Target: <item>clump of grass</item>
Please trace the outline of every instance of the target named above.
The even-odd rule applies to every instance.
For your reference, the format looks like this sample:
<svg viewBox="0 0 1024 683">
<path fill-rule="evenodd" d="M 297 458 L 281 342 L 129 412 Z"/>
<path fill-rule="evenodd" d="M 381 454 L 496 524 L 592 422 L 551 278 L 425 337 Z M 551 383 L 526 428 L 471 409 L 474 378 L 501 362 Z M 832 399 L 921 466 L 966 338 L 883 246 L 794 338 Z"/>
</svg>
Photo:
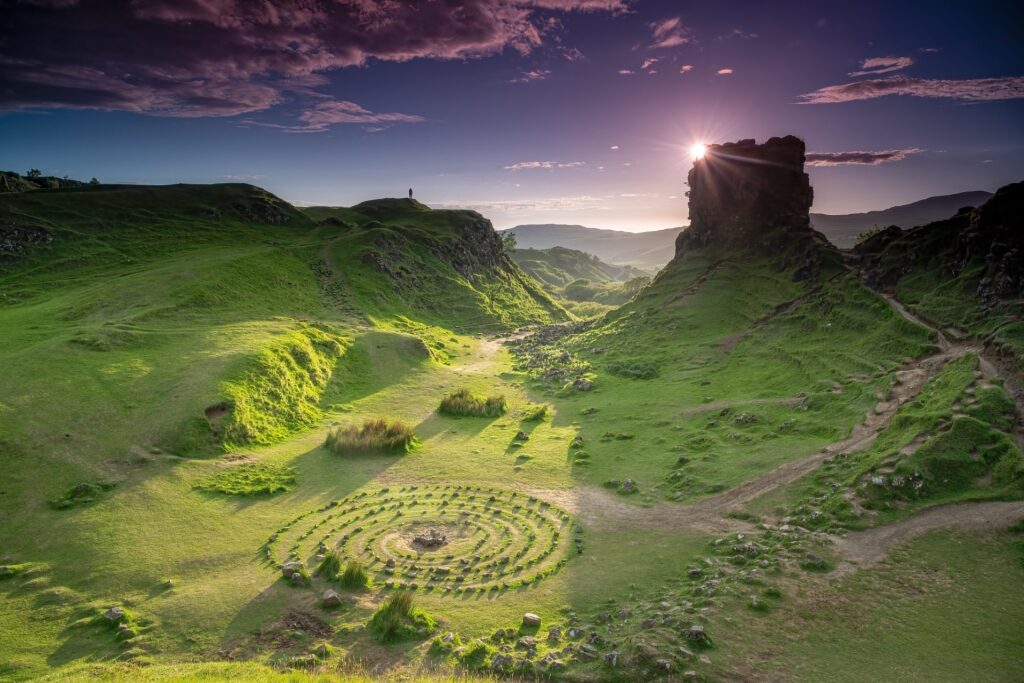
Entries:
<svg viewBox="0 0 1024 683">
<path fill-rule="evenodd" d="M 328 551 L 320 562 L 317 568 L 317 574 L 318 574 L 330 580 L 336 579 L 341 571 L 341 558 L 335 551 Z"/>
<path fill-rule="evenodd" d="M 544 419 L 548 415 L 549 407 L 547 404 L 530 404 L 524 411 L 522 420 L 531 422 L 540 421 Z"/>
<path fill-rule="evenodd" d="M 336 428 L 329 432 L 325 444 L 331 451 L 341 454 L 379 452 L 407 452 L 414 444 L 415 436 L 411 428 L 401 421 L 378 418 L 365 421 L 362 425 L 350 425 Z"/>
<path fill-rule="evenodd" d="M 296 472 L 293 468 L 257 462 L 258 463 L 245 463 L 229 467 L 202 481 L 195 486 L 197 490 L 244 496 L 253 496 L 272 495 L 290 490 L 296 482 Z"/>
<path fill-rule="evenodd" d="M 490 417 L 497 417 L 503 415 L 507 409 L 507 403 L 504 396 L 495 396 L 483 397 L 474 394 L 467 389 L 461 389 L 443 397 L 439 407 L 439 412 L 446 415 L 455 416 Z"/>
<path fill-rule="evenodd" d="M 95 502 L 104 493 L 114 488 L 116 484 L 109 482 L 85 482 L 75 485 L 59 498 L 49 501 L 49 505 L 55 509 L 66 509 Z"/>
<path fill-rule="evenodd" d="M 338 578 L 340 585 L 346 588 L 353 589 L 363 589 L 368 588 L 371 584 L 371 579 L 364 566 L 360 561 L 353 559 L 348 561 L 344 570 Z"/>
<path fill-rule="evenodd" d="M 652 363 L 648 361 L 625 362 L 619 361 L 613 361 L 608 366 L 609 372 L 617 376 L 635 379 L 651 379 L 656 378 L 659 374 L 658 368 Z"/>
<path fill-rule="evenodd" d="M 369 630 L 379 641 L 387 643 L 425 637 L 436 627 L 436 620 L 424 611 L 415 607 L 412 594 L 407 591 L 400 591 L 390 596 L 373 615 L 368 623 Z"/>
</svg>

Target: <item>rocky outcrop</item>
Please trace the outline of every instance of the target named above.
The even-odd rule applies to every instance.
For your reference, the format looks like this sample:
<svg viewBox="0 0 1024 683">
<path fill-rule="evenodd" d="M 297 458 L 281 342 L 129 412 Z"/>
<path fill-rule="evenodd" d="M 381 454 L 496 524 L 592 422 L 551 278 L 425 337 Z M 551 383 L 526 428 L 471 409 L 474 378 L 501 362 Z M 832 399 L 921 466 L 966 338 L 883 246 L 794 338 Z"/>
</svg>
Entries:
<svg viewBox="0 0 1024 683">
<path fill-rule="evenodd" d="M 704 157 L 695 161 L 688 177 L 690 226 L 676 237 L 676 256 L 688 250 L 711 246 L 753 250 L 780 258 L 780 266 L 787 267 L 797 266 L 797 278 L 810 279 L 820 266 L 820 247 L 826 246 L 825 238 L 811 228 L 809 216 L 813 195 L 808 176 L 804 173 L 805 145 L 798 137 L 772 138 L 760 145 L 751 139 L 708 146 Z"/>
<path fill-rule="evenodd" d="M 868 284 L 876 288 L 893 289 L 902 278 L 918 269 L 935 268 L 943 279 L 957 278 L 969 267 L 981 266 L 983 270 L 976 292 L 983 306 L 992 307 L 1001 301 L 1024 298 L 1024 182 L 1004 186 L 993 197 L 976 209 L 966 207 L 949 219 L 907 230 L 891 226 L 870 236 L 854 247 L 851 257 L 861 270 Z"/>
</svg>

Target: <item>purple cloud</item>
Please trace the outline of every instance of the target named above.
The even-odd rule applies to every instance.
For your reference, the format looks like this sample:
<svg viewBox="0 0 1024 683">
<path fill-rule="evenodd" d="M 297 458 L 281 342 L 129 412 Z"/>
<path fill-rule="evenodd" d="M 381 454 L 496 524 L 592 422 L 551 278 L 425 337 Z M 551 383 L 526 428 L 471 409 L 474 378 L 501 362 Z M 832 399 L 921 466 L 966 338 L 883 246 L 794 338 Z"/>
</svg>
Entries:
<svg viewBox="0 0 1024 683">
<path fill-rule="evenodd" d="M 827 167 L 846 165 L 876 165 L 893 162 L 900 161 L 911 155 L 926 151 L 918 148 L 872 151 L 822 152 L 818 153 L 814 152 L 806 154 L 806 166 Z"/>
<path fill-rule="evenodd" d="M 730 68 L 722 68 L 717 70 L 716 74 L 719 75 L 732 75 L 734 72 L 734 70 Z"/>
<path fill-rule="evenodd" d="M 549 70 L 531 70 L 529 71 L 523 72 L 518 76 L 510 81 L 513 83 L 526 83 L 535 81 L 544 80 L 553 73 Z"/>
<path fill-rule="evenodd" d="M 914 62 L 913 58 L 908 57 L 886 56 L 866 59 L 861 62 L 860 70 L 848 73 L 849 76 L 855 77 L 881 74 L 901 70 L 911 66 Z"/>
<path fill-rule="evenodd" d="M 55 107 L 119 110 L 166 116 L 228 116 L 261 111 L 299 95 L 310 96 L 322 75 L 334 69 L 364 65 L 375 60 L 399 62 L 417 59 L 467 59 L 496 54 L 509 48 L 524 55 L 545 44 L 545 37 L 560 27 L 548 21 L 552 13 L 597 11 L 617 13 L 628 10 L 628 0 L 435 0 L 431 2 L 397 2 L 393 0 L 282 0 L 274 3 L 245 0 L 106 0 L 99 2 L 61 0 L 5 4 L 0 30 L 0 109 Z"/>
<path fill-rule="evenodd" d="M 649 26 L 652 32 L 653 43 L 648 47 L 655 48 L 666 48 L 675 47 L 690 42 L 690 30 L 683 25 L 681 18 L 678 16 L 651 23 Z"/>
<path fill-rule="evenodd" d="M 901 95 L 931 98 L 944 98 L 975 102 L 1004 100 L 1024 98 L 1024 76 L 1012 77 L 958 80 L 918 79 L 897 76 L 825 87 L 799 96 L 798 101 L 804 104 L 824 104 L 873 99 L 890 95 Z"/>
</svg>

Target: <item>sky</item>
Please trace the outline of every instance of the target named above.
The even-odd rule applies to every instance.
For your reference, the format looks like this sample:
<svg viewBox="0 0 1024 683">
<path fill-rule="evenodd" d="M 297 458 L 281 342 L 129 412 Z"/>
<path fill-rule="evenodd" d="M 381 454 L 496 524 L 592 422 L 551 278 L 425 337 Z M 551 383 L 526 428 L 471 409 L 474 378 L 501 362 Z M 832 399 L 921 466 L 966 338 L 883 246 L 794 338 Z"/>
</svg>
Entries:
<svg viewBox="0 0 1024 683">
<path fill-rule="evenodd" d="M 348 205 L 383 196 L 404 196 L 410 186 L 418 199 L 436 208 L 476 208 L 502 229 L 525 223 L 565 223 L 638 232 L 687 224 L 686 181 L 694 144 L 794 134 L 806 141 L 815 212 L 844 213 L 879 209 L 940 194 L 999 187 L 1024 178 L 1024 4 L 1009 2 L 680 2 L 633 0 L 7 0 L 0 2 L 0 168 L 122 183 L 251 182 L 299 205 Z"/>
</svg>

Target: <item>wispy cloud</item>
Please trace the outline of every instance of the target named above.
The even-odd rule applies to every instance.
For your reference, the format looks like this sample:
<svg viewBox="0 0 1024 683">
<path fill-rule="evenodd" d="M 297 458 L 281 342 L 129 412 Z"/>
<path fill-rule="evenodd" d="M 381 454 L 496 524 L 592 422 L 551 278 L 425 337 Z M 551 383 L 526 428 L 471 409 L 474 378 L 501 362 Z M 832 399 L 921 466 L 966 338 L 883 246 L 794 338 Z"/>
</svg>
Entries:
<svg viewBox="0 0 1024 683">
<path fill-rule="evenodd" d="M 687 73 L 693 70 L 693 65 L 687 64 L 686 65 L 682 65 L 679 72 L 682 74 Z"/>
<path fill-rule="evenodd" d="M 370 132 L 378 132 L 396 123 L 418 123 L 426 120 L 423 116 L 393 112 L 389 113 L 373 112 L 352 101 L 336 100 L 321 103 L 302 113 L 298 118 L 301 124 L 283 124 L 264 122 L 248 119 L 241 122 L 242 126 L 258 126 L 278 129 L 288 133 L 325 133 L 332 125 L 361 124 Z"/>
<path fill-rule="evenodd" d="M 805 104 L 824 104 L 873 99 L 893 95 L 932 98 L 943 98 L 974 102 L 1006 100 L 1024 98 L 1024 76 L 1012 77 L 958 80 L 918 79 L 896 76 L 882 79 L 875 79 L 825 87 L 799 96 L 798 101 Z"/>
<path fill-rule="evenodd" d="M 631 75 L 635 74 L 635 70 L 625 69 L 620 69 L 616 72 L 620 75 Z"/>
<path fill-rule="evenodd" d="M 886 163 L 901 161 L 910 155 L 922 153 L 926 150 L 918 148 L 908 148 L 891 150 L 871 151 L 819 152 L 806 153 L 806 166 L 827 167 L 845 165 L 878 165 Z"/>
<path fill-rule="evenodd" d="M 554 169 L 575 168 L 584 166 L 585 162 L 579 161 L 567 162 L 545 161 L 524 161 L 502 167 L 506 170 L 514 171 L 544 169 Z"/>
<path fill-rule="evenodd" d="M 263 179 L 267 176 L 260 174 L 227 174 L 222 176 L 223 179 L 245 182 Z"/>
<path fill-rule="evenodd" d="M 674 47 L 685 44 L 691 41 L 691 31 L 683 25 L 681 18 L 678 16 L 651 23 L 649 26 L 652 32 L 652 42 L 649 47 L 654 48 L 667 48 Z"/>
<path fill-rule="evenodd" d="M 734 72 L 734 70 L 730 68 L 723 68 L 716 71 L 717 75 L 732 75 Z"/>
<path fill-rule="evenodd" d="M 613 145 L 609 148 L 612 150 L 619 150 L 621 146 L 617 145 Z"/>
<path fill-rule="evenodd" d="M 753 39 L 758 38 L 758 34 L 753 32 L 748 32 L 738 28 L 734 28 L 728 33 L 719 37 L 719 40 L 725 40 L 734 38 L 743 39 Z"/>
<path fill-rule="evenodd" d="M 518 76 L 510 81 L 513 83 L 525 83 L 543 80 L 549 77 L 553 73 L 549 70 L 530 70 L 522 73 Z"/>
<path fill-rule="evenodd" d="M 877 75 L 905 69 L 914 64 L 914 60 L 909 57 L 889 56 L 864 59 L 860 65 L 860 70 L 848 73 L 849 76 L 854 77 Z"/>
<path fill-rule="evenodd" d="M 654 57 L 650 58 L 647 58 L 643 60 L 641 67 L 642 70 L 647 70 L 651 67 L 655 65 L 659 60 L 659 58 Z"/>
</svg>

